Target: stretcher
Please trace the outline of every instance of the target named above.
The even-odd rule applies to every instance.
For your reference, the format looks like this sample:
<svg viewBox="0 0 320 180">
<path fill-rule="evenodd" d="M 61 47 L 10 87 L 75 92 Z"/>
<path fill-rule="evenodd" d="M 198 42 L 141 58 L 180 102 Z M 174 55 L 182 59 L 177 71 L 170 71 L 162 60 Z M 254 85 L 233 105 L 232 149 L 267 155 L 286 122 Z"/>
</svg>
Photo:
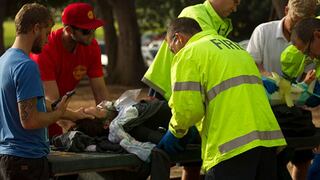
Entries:
<svg viewBox="0 0 320 180">
<path fill-rule="evenodd" d="M 82 153 L 66 152 L 56 151 L 52 151 L 48 157 L 51 167 L 51 172 L 53 176 L 59 176 L 75 174 L 87 172 L 99 172 L 120 170 L 131 171 L 136 167 L 143 163 L 136 155 L 132 154 L 99 153 L 88 153 L 90 152 Z M 314 136 L 304 137 L 292 137 L 286 138 L 287 144 L 288 144 L 282 152 L 287 152 L 278 154 L 278 173 L 279 179 L 284 180 L 291 179 L 290 175 L 287 169 L 287 163 L 289 162 L 290 156 L 294 150 L 311 149 L 319 145 L 320 145 L 320 128 L 318 128 Z M 192 145 L 187 147 L 186 151 L 177 155 L 170 157 L 172 163 L 178 163 L 201 162 L 201 151 L 199 145 Z"/>
<path fill-rule="evenodd" d="M 88 152 L 82 153 L 67 152 L 57 151 L 53 151 L 49 154 L 48 158 L 51 168 L 51 172 L 52 176 L 58 176 L 69 175 L 88 172 L 99 172 L 121 170 L 125 170 L 129 171 L 142 164 L 143 163 L 136 155 L 132 154 L 126 154 L 104 153 L 92 153 Z M 201 162 L 201 151 L 199 145 L 189 145 L 185 152 L 169 157 L 172 163 L 182 163 L 197 162 Z"/>
</svg>

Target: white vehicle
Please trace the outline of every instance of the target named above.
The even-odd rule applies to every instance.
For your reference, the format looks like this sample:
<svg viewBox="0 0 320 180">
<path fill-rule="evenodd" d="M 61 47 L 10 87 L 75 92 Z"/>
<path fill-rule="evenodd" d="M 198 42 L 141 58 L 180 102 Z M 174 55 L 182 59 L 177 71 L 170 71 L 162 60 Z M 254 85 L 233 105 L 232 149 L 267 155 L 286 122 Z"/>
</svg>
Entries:
<svg viewBox="0 0 320 180">
<path fill-rule="evenodd" d="M 102 64 L 104 67 L 107 66 L 108 62 L 108 58 L 106 54 L 101 54 L 101 60 Z"/>
<path fill-rule="evenodd" d="M 142 55 L 144 59 L 144 61 L 148 67 L 150 66 L 154 58 L 154 57 L 150 50 L 148 46 L 142 46 L 141 49 Z"/>
<path fill-rule="evenodd" d="M 156 41 L 151 41 L 147 46 L 143 46 L 141 47 L 142 55 L 147 66 L 149 67 L 154 59 L 162 43 L 162 40 L 154 40 Z"/>
<path fill-rule="evenodd" d="M 158 40 L 150 43 L 149 45 L 145 46 L 141 46 L 141 50 L 142 54 L 145 64 L 149 67 L 154 59 L 155 55 L 156 56 L 158 49 L 159 49 L 162 42 L 163 41 Z M 99 47 L 100 45 L 101 53 L 101 60 L 102 64 L 104 67 L 107 66 L 108 62 L 108 58 L 106 54 L 105 48 L 105 44 L 104 41 L 98 41 Z"/>
<path fill-rule="evenodd" d="M 98 44 L 101 50 L 101 60 L 102 66 L 106 67 L 108 63 L 108 58 L 106 54 L 105 43 L 104 41 L 98 41 Z"/>
<path fill-rule="evenodd" d="M 141 46 L 141 49 L 142 55 L 144 59 L 145 64 L 149 67 L 153 61 L 156 55 L 158 50 L 160 47 L 163 40 L 153 40 L 155 41 L 151 41 L 148 45 L 145 45 Z M 101 60 L 102 64 L 104 67 L 107 66 L 108 62 L 108 58 L 105 51 L 105 42 L 103 41 L 98 41 L 98 43 L 101 49 Z M 249 40 L 245 40 L 238 42 L 239 45 L 245 49 L 247 47 Z"/>
</svg>

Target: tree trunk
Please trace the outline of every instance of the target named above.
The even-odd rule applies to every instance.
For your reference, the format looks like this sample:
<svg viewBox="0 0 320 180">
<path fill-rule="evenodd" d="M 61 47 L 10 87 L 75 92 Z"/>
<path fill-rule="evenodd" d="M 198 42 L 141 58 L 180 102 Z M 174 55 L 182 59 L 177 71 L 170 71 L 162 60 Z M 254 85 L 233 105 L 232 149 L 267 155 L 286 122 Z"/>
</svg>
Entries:
<svg viewBox="0 0 320 180">
<path fill-rule="evenodd" d="M 0 29 L 0 55 L 2 55 L 3 54 L 5 50 L 4 39 L 4 30 L 3 25 L 6 13 L 7 1 L 8 0 L 1 0 L 0 3 L 1 1 L 0 12 L 0 26 L 1 24 Z"/>
<path fill-rule="evenodd" d="M 115 69 L 117 62 L 117 37 L 116 30 L 114 24 L 114 19 L 112 7 L 109 3 L 108 0 L 97 0 L 98 7 L 100 8 L 100 12 L 105 23 L 103 28 L 104 30 L 104 39 L 105 43 L 106 53 L 108 57 L 108 64 L 106 68 L 107 76 L 107 84 L 111 84 L 115 82 L 112 81 L 117 77 L 115 77 L 113 72 Z"/>
<path fill-rule="evenodd" d="M 140 36 L 135 9 L 135 0 L 108 0 L 111 2 L 119 27 L 118 46 L 117 61 L 115 70 L 113 71 L 114 75 L 112 81 L 116 84 L 126 85 L 133 86 L 138 86 L 142 85 L 141 81 L 140 81 L 145 72 L 146 68 L 141 53 L 141 43 Z"/>
</svg>

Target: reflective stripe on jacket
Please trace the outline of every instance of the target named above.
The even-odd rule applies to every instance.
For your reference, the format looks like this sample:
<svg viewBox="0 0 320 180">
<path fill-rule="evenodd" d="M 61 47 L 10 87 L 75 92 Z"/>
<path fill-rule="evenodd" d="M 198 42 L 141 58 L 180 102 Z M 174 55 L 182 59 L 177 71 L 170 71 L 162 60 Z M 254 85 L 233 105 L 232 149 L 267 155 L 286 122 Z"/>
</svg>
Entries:
<svg viewBox="0 0 320 180">
<path fill-rule="evenodd" d="M 185 47 L 178 52 L 174 58 L 172 65 L 172 74 L 171 78 L 173 89 L 173 93 L 170 99 L 169 104 L 172 109 L 173 116 L 169 124 L 169 129 L 178 139 L 187 133 L 188 128 L 202 120 L 202 132 L 201 130 L 203 169 L 206 171 L 217 164 L 258 146 L 272 147 L 285 145 L 286 143 L 279 126 L 271 109 L 263 86 L 261 80 L 259 72 L 251 56 L 237 44 L 221 36 L 215 35 L 207 31 L 203 31 L 193 36 L 188 42 Z"/>
<path fill-rule="evenodd" d="M 168 47 L 166 41 L 163 42 L 153 62 L 143 77 L 142 81 L 150 87 L 154 89 L 158 92 L 167 100 L 170 98 L 172 89 L 171 88 L 170 73 L 171 63 L 173 58 L 173 54 Z M 204 3 L 188 7 L 183 10 L 179 16 L 180 17 L 189 17 L 195 19 L 199 24 L 202 30 L 216 30 L 211 32 L 215 33 L 217 32 L 223 36 L 227 36 L 233 29 L 232 25 L 231 20 L 227 18 L 223 19 L 216 13 L 209 2 L 205 1 Z"/>
</svg>

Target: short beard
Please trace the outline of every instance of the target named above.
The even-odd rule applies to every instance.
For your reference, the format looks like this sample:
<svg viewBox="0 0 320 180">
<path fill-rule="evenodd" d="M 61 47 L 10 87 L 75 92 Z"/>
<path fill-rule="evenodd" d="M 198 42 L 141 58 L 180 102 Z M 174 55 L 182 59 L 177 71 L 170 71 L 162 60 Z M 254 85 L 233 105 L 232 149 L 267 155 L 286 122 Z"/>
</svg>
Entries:
<svg viewBox="0 0 320 180">
<path fill-rule="evenodd" d="M 78 43 L 84 46 L 88 46 L 92 43 L 90 42 L 91 43 L 86 43 L 81 41 L 78 41 Z"/>
<path fill-rule="evenodd" d="M 40 54 L 42 50 L 41 42 L 39 41 L 41 41 L 40 38 L 39 38 L 35 39 L 35 40 L 32 47 L 31 52 L 35 54 Z"/>
<path fill-rule="evenodd" d="M 36 54 L 40 54 L 42 49 L 42 48 L 37 46 L 33 46 L 31 50 L 32 53 Z"/>
<path fill-rule="evenodd" d="M 71 39 L 75 42 L 84 46 L 89 46 L 91 44 L 93 40 L 92 41 L 87 43 L 80 40 L 73 35 L 71 35 Z"/>
</svg>

